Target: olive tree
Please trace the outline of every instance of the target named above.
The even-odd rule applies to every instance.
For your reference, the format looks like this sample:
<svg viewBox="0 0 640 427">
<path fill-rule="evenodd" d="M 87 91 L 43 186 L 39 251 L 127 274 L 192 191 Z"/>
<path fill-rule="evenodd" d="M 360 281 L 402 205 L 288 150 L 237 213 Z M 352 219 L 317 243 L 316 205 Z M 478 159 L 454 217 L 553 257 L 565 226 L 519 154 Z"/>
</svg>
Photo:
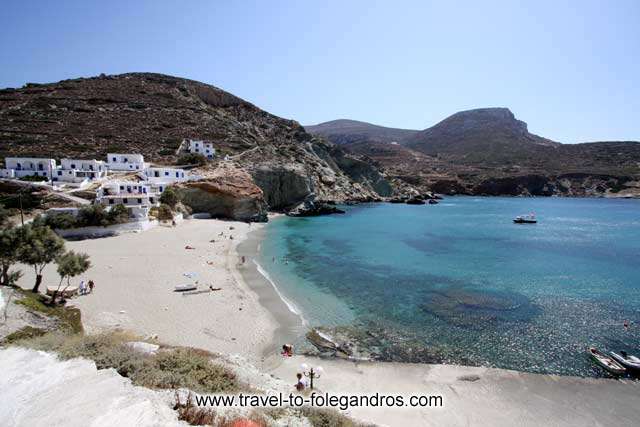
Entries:
<svg viewBox="0 0 640 427">
<path fill-rule="evenodd" d="M 10 273 L 9 271 L 12 265 L 18 262 L 18 256 L 19 236 L 16 228 L 12 227 L 0 228 L 0 266 L 1 270 L 0 277 L 0 285 L 8 286 L 13 284 L 19 276 L 19 272 Z"/>
<path fill-rule="evenodd" d="M 70 285 L 70 279 L 87 271 L 91 265 L 88 254 L 80 253 L 76 253 L 73 251 L 69 251 L 55 258 L 57 266 L 57 271 L 60 277 L 60 281 L 58 287 L 54 292 L 51 299 L 51 304 L 55 303 L 57 295 L 62 285 L 64 279 L 66 279 L 66 287 L 64 288 L 62 294 Z"/>
<path fill-rule="evenodd" d="M 64 252 L 64 240 L 57 235 L 52 229 L 46 226 L 33 226 L 28 224 L 18 229 L 18 233 L 20 241 L 17 252 L 19 261 L 25 264 L 32 266 L 36 275 L 36 279 L 32 292 L 37 293 L 42 282 L 42 273 L 47 264 L 52 262 Z"/>
</svg>

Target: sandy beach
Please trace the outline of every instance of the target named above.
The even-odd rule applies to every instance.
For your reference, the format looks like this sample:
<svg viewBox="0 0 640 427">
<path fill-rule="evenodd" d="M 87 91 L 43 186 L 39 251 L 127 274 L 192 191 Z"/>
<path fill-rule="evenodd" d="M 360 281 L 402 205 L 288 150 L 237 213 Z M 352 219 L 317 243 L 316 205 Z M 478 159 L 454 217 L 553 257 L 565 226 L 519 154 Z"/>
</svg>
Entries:
<svg viewBox="0 0 640 427">
<path fill-rule="evenodd" d="M 263 225 L 217 220 L 187 220 L 174 228 L 158 227 L 148 231 L 101 239 L 67 242 L 67 248 L 91 254 L 92 268 L 72 283 L 92 279 L 97 283 L 93 294 L 74 298 L 71 302 L 81 309 L 84 327 L 90 332 L 119 328 L 135 332 L 145 337 L 157 337 L 158 342 L 201 348 L 229 356 L 241 376 L 265 383 L 257 386 L 266 390 L 291 392 L 301 363 L 324 367 L 325 372 L 316 383 L 317 391 L 338 394 L 361 394 L 442 395 L 444 408 L 410 408 L 396 409 L 362 408 L 351 409 L 348 413 L 356 418 L 381 425 L 396 426 L 449 425 L 453 426 L 484 425 L 502 426 L 523 425 L 595 426 L 600 425 L 632 426 L 640 423 L 636 409 L 640 404 L 640 386 L 638 382 L 531 374 L 499 369 L 442 365 L 354 362 L 334 359 L 325 360 L 304 356 L 281 358 L 278 350 L 281 343 L 304 332 L 299 317 L 289 310 L 269 281 L 259 273 L 252 259 L 264 235 Z M 203 292 L 175 293 L 173 286 L 196 281 Z M 53 264 L 44 273 L 44 285 L 57 285 L 58 277 Z M 22 287 L 31 288 L 34 279 L 32 270 L 23 267 Z M 222 290 L 208 292 L 209 285 Z M 241 264 L 243 254 L 247 262 Z"/>
<path fill-rule="evenodd" d="M 235 267 L 242 261 L 236 252 L 236 245 L 244 239 L 249 231 L 264 225 L 230 221 L 186 220 L 175 227 L 160 226 L 141 233 L 131 233 L 107 238 L 67 242 L 67 248 L 90 254 L 92 266 L 88 272 L 72 280 L 75 286 L 82 280 L 94 280 L 96 287 L 92 294 L 74 298 L 71 303 L 81 309 L 84 328 L 89 332 L 119 328 L 132 331 L 145 337 L 156 337 L 159 343 L 196 347 L 224 354 L 238 354 L 257 364 L 261 361 L 265 348 L 271 344 L 278 325 L 274 317 L 258 302 L 258 295 L 247 286 Z M 58 277 L 53 264 L 45 268 L 43 286 L 58 285 Z M 30 288 L 35 280 L 33 270 L 23 265 L 24 276 L 20 282 L 21 287 Z M 199 285 L 198 291 L 179 293 L 174 291 L 174 285 L 195 283 Z M 209 285 L 221 290 L 209 291 Z"/>
<path fill-rule="evenodd" d="M 446 365 L 408 364 L 372 362 L 354 362 L 342 360 L 322 360 L 310 357 L 296 356 L 282 360 L 282 364 L 271 372 L 275 376 L 294 384 L 295 376 L 291 373 L 298 371 L 301 363 L 323 367 L 324 373 L 316 382 L 317 392 L 339 395 L 382 394 L 415 395 L 442 395 L 443 404 L 441 408 L 358 408 L 348 411 L 352 417 L 386 426 L 620 426 L 637 426 L 640 422 L 637 409 L 640 404 L 640 384 L 636 381 L 583 378 L 562 376 L 532 374 L 500 369 Z"/>
</svg>

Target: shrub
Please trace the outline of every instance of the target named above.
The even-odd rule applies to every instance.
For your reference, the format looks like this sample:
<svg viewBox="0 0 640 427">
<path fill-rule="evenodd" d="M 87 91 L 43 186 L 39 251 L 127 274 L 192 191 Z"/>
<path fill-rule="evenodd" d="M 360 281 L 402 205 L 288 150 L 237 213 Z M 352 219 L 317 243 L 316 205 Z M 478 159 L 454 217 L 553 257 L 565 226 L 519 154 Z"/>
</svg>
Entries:
<svg viewBox="0 0 640 427">
<path fill-rule="evenodd" d="M 172 208 L 179 202 L 179 198 L 177 193 L 174 188 L 170 187 L 167 187 L 162 193 L 160 197 L 160 202 L 169 206 Z"/>
<path fill-rule="evenodd" d="M 162 148 L 164 149 L 160 149 L 158 152 L 159 155 L 167 155 L 165 156 L 174 155 L 176 151 L 168 148 Z"/>
<path fill-rule="evenodd" d="M 94 335 L 50 333 L 43 336 L 19 342 L 20 345 L 38 350 L 55 352 L 63 359 L 83 357 L 94 361 L 98 369 L 114 368 L 120 375 L 130 378 L 133 384 L 153 388 L 188 388 L 200 393 L 228 393 L 238 391 L 240 387 L 235 374 L 226 368 L 211 361 L 212 354 L 189 348 L 174 348 L 162 350 L 154 355 L 148 355 L 134 350 L 125 343 L 136 340 L 130 335 L 118 332 Z"/>
<path fill-rule="evenodd" d="M 205 156 L 201 154 L 197 153 L 188 153 L 190 154 L 185 154 L 180 157 L 176 162 L 177 165 L 193 165 L 202 166 L 206 164 L 207 160 Z"/>
<path fill-rule="evenodd" d="M 127 208 L 123 205 L 118 204 L 112 207 L 107 214 L 107 221 L 109 225 L 125 223 L 129 221 L 129 214 Z"/>
<path fill-rule="evenodd" d="M 162 221 L 168 221 L 173 220 L 173 213 L 170 207 L 166 204 L 161 204 L 158 208 L 157 214 L 157 218 Z"/>
<path fill-rule="evenodd" d="M 33 175 L 30 175 L 20 178 L 21 181 L 34 182 L 42 182 L 47 181 L 50 179 L 49 178 L 41 176 Z"/>
<path fill-rule="evenodd" d="M 59 214 L 47 215 L 44 219 L 44 224 L 55 230 L 56 229 L 69 229 L 77 227 L 77 218 L 73 215 L 69 213 L 65 212 Z"/>
</svg>

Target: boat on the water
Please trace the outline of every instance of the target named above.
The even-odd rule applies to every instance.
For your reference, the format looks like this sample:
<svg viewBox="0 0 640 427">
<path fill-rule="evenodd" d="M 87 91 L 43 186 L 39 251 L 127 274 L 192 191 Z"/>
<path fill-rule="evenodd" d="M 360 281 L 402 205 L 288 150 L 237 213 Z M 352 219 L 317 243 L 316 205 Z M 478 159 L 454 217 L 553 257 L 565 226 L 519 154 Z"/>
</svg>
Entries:
<svg viewBox="0 0 640 427">
<path fill-rule="evenodd" d="M 610 357 L 593 347 L 588 348 L 588 353 L 595 362 L 601 367 L 610 373 L 616 375 L 622 375 L 626 372 L 626 368 L 619 363 L 611 357 Z"/>
<path fill-rule="evenodd" d="M 535 214 L 532 213 L 532 214 L 516 216 L 513 220 L 514 223 L 519 224 L 530 224 L 537 223 L 537 218 L 536 220 Z"/>
<path fill-rule="evenodd" d="M 611 357 L 618 363 L 626 368 L 631 370 L 640 371 L 640 358 L 636 357 L 637 356 L 627 354 L 625 351 L 620 351 L 619 354 L 615 352 L 610 352 Z"/>
<path fill-rule="evenodd" d="M 174 289 L 175 292 L 183 292 L 187 291 L 196 290 L 198 286 L 194 284 L 183 284 L 181 285 L 176 285 Z"/>
</svg>

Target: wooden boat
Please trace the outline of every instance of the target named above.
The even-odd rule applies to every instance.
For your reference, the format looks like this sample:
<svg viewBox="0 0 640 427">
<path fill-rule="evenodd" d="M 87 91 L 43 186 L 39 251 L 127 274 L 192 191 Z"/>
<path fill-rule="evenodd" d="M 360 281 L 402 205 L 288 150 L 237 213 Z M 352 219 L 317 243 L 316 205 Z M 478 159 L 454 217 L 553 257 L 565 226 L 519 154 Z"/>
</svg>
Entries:
<svg viewBox="0 0 640 427">
<path fill-rule="evenodd" d="M 517 224 L 532 224 L 537 223 L 537 220 L 534 214 L 530 214 L 528 215 L 520 215 L 513 219 L 513 222 Z"/>
<path fill-rule="evenodd" d="M 176 285 L 174 289 L 175 292 L 182 292 L 196 290 L 198 286 L 195 284 L 183 284 L 179 285 Z"/>
<path fill-rule="evenodd" d="M 623 351 L 622 350 L 619 354 L 614 352 L 610 352 L 611 357 L 617 362 L 621 365 L 628 369 L 640 371 L 640 358 L 636 357 L 637 356 L 630 355 Z"/>
<path fill-rule="evenodd" d="M 588 348 L 588 352 L 591 357 L 597 364 L 610 373 L 616 375 L 622 375 L 626 372 L 626 368 L 612 358 L 606 355 L 593 347 Z"/>
</svg>

